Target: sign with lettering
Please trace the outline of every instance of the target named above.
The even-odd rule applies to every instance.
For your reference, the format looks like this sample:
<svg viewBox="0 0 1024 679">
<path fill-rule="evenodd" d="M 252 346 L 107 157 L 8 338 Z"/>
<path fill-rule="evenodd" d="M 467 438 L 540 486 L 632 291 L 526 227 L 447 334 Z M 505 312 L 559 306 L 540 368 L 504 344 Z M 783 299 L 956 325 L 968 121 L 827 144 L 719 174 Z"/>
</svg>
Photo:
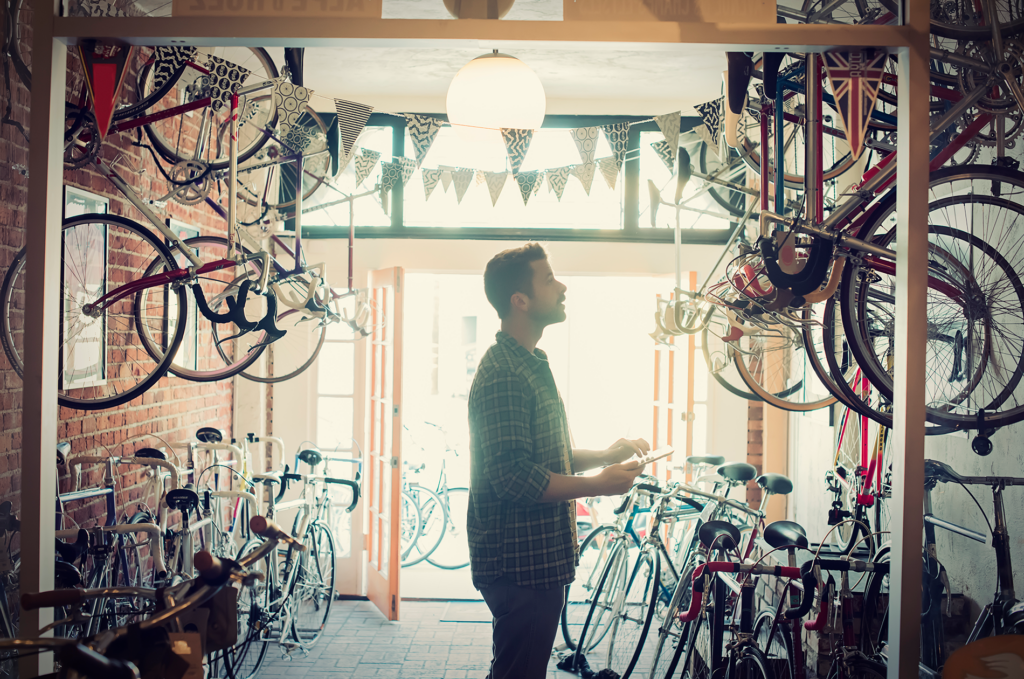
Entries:
<svg viewBox="0 0 1024 679">
<path fill-rule="evenodd" d="M 173 0 L 172 16 L 194 16 L 271 17 L 361 18 L 371 18 L 380 19 L 382 15 L 382 0 Z"/>
<path fill-rule="evenodd" d="M 563 0 L 563 21 L 655 21 L 709 23 L 755 23 L 776 24 L 776 0 Z"/>
</svg>

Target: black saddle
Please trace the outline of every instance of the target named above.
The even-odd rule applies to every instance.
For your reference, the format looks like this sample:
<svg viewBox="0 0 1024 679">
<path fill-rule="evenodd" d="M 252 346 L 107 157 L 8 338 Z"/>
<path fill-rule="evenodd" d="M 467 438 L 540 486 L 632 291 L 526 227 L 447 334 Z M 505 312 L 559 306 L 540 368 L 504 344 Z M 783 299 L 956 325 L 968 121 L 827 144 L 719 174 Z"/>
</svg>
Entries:
<svg viewBox="0 0 1024 679">
<path fill-rule="evenodd" d="M 190 512 L 195 510 L 199 505 L 199 497 L 191 483 L 182 488 L 169 491 L 166 495 L 166 501 L 168 506 L 172 509 L 176 509 L 185 512 Z"/>
<path fill-rule="evenodd" d="M 769 524 L 764 530 L 763 536 L 766 542 L 774 548 L 783 548 L 794 545 L 798 547 L 806 549 L 808 546 L 808 540 L 804 528 L 795 522 L 790 521 L 780 520 Z"/>
<path fill-rule="evenodd" d="M 717 466 L 725 463 L 725 458 L 722 456 L 711 456 L 706 455 L 702 456 L 691 456 L 685 459 L 687 463 L 695 466 L 698 465 L 702 465 Z"/>
<path fill-rule="evenodd" d="M 298 453 L 298 459 L 311 467 L 315 467 L 323 461 L 323 457 L 320 451 L 315 449 L 304 449 Z"/>
<path fill-rule="evenodd" d="M 203 443 L 221 443 L 224 438 L 224 434 L 222 430 L 211 427 L 201 427 L 196 433 L 196 439 Z"/>
<path fill-rule="evenodd" d="M 82 583 L 82 577 L 80 572 L 73 564 L 62 561 L 56 561 L 54 565 L 54 580 L 55 588 L 62 589 L 76 587 Z"/>
<path fill-rule="evenodd" d="M 925 473 L 926 479 L 930 481 L 962 483 L 964 478 L 948 465 L 948 464 L 935 460 L 925 459 Z"/>
<path fill-rule="evenodd" d="M 57 444 L 56 451 L 56 456 L 57 464 L 62 466 L 66 463 L 66 459 L 71 453 L 72 448 L 70 442 L 61 442 Z"/>
<path fill-rule="evenodd" d="M 791 480 L 784 475 L 775 473 L 768 473 L 757 477 L 756 482 L 763 489 L 769 493 L 781 495 L 786 495 L 792 492 L 793 488 L 793 484 Z"/>
<path fill-rule="evenodd" d="M 711 549 L 712 545 L 716 548 L 721 549 L 735 549 L 740 542 L 741 538 L 740 532 L 736 527 L 729 523 L 724 521 L 709 521 L 701 525 L 698 531 L 698 537 L 706 549 Z"/>
<path fill-rule="evenodd" d="M 718 474 L 732 483 L 745 483 L 753 479 L 757 476 L 757 471 L 755 467 L 747 463 L 740 462 L 723 465 L 717 469 Z"/>
<path fill-rule="evenodd" d="M 164 452 L 154 448 L 150 448 L 142 448 L 135 452 L 135 457 L 155 459 L 162 460 L 166 460 L 166 455 Z"/>
<path fill-rule="evenodd" d="M 66 543 L 58 539 L 55 542 L 56 551 L 62 561 L 68 564 L 73 564 L 77 561 L 88 551 L 89 545 L 89 537 L 87 531 L 79 529 L 75 543 Z"/>
</svg>

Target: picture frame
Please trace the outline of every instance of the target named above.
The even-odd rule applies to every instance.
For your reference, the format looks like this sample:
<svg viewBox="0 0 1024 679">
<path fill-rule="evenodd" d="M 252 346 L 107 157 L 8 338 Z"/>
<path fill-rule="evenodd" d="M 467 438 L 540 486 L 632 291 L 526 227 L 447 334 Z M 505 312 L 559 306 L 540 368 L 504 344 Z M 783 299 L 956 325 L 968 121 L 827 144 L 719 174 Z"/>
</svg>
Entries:
<svg viewBox="0 0 1024 679">
<path fill-rule="evenodd" d="M 173 363 L 189 370 L 198 370 L 198 353 L 199 349 L 198 340 L 198 310 L 195 298 L 191 293 L 186 296 L 187 300 L 185 333 Z M 166 222 L 169 229 L 179 236 L 183 241 L 201 235 L 199 229 L 187 223 L 171 218 L 167 218 Z M 172 295 L 168 301 L 168 317 L 176 317 L 176 310 L 172 307 L 177 304 L 176 295 Z M 168 246 L 179 260 L 179 266 L 183 260 L 184 265 L 188 265 L 168 241 Z M 198 250 L 192 251 L 198 255 Z"/>
</svg>

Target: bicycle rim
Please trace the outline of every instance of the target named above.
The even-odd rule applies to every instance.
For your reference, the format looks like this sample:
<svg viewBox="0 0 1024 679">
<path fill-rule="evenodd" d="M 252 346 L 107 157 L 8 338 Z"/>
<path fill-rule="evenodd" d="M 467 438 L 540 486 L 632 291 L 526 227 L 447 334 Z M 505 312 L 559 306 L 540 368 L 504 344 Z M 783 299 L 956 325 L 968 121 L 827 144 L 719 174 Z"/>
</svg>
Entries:
<svg viewBox="0 0 1024 679">
<path fill-rule="evenodd" d="M 265 348 L 262 358 L 251 363 L 239 374 L 246 379 L 265 384 L 273 384 L 283 382 L 293 378 L 307 370 L 316 360 L 324 346 L 327 337 L 329 325 L 321 325 L 321 320 L 296 309 L 286 308 L 277 315 L 276 324 L 279 329 L 286 331 L 286 335 Z"/>
<path fill-rule="evenodd" d="M 991 23 L 977 9 L 978 5 L 970 0 L 931 0 L 931 30 L 935 35 L 966 41 L 989 41 L 992 36 Z M 1024 30 L 1024 7 L 1016 0 L 996 0 L 996 5 L 1003 36 L 1012 36 Z"/>
<path fill-rule="evenodd" d="M 237 641 L 235 645 L 218 653 L 214 658 L 224 664 L 229 676 L 235 679 L 251 679 L 260 671 L 270 643 L 262 639 L 266 623 L 265 618 L 268 612 L 270 556 L 252 565 L 253 572 L 262 572 L 265 578 L 249 588 L 242 588 L 238 594 Z M 262 543 L 254 540 L 247 543 L 237 554 L 236 561 L 259 548 Z"/>
<path fill-rule="evenodd" d="M 614 549 L 601 576 L 594 594 L 592 603 L 581 631 L 576 651 L 579 654 L 590 654 L 604 639 L 612 623 L 612 613 L 615 595 L 619 588 L 618 581 L 626 576 L 621 574 L 625 569 L 628 556 L 628 547 L 621 541 Z"/>
<path fill-rule="evenodd" d="M 468 488 L 450 488 L 442 496 L 445 501 L 447 521 L 447 526 L 441 541 L 438 546 L 426 560 L 430 564 L 446 570 L 454 570 L 468 566 L 470 561 L 466 523 L 468 518 L 469 492 Z"/>
<path fill-rule="evenodd" d="M 709 148 L 706 143 L 701 142 L 698 154 L 699 169 L 702 174 L 711 175 L 721 172 L 718 177 L 723 180 L 746 186 L 747 167 L 734 149 L 729 149 L 729 157 L 726 163 L 722 163 L 717 153 Z M 745 215 L 747 202 L 755 198 L 747 194 L 712 182 L 712 186 L 708 190 L 709 195 L 723 208 L 736 218 Z"/>
<path fill-rule="evenodd" d="M 409 566 L 414 565 L 428 558 L 438 547 L 443 539 L 447 529 L 448 517 L 444 502 L 436 493 L 422 486 L 410 486 L 407 491 L 409 495 L 418 506 L 420 515 L 420 528 L 419 535 L 402 566 Z"/>
<path fill-rule="evenodd" d="M 657 631 L 658 636 L 651 660 L 651 670 L 648 675 L 650 679 L 662 679 L 668 676 L 678 648 L 688 638 L 690 623 L 679 623 L 678 616 L 679 611 L 688 610 L 692 596 L 692 576 L 695 568 L 691 565 L 683 571 L 682 577 L 676 585 L 672 600 L 660 620 Z"/>
<path fill-rule="evenodd" d="M 654 550 L 640 554 L 629 578 L 612 626 L 606 666 L 620 673 L 621 679 L 626 679 L 630 676 L 640 660 L 656 609 L 660 591 L 660 574 L 661 570 L 660 553 Z"/>
<path fill-rule="evenodd" d="M 748 646 L 739 652 L 739 657 L 736 659 L 731 676 L 737 679 L 769 679 L 772 675 L 769 673 L 768 664 L 762 652 L 757 648 L 752 646 Z"/>
<path fill-rule="evenodd" d="M 612 552 L 612 526 L 603 525 L 589 533 L 581 545 L 579 555 L 579 564 L 575 572 L 575 578 L 568 588 L 566 602 L 561 613 L 561 627 L 563 639 L 569 649 L 576 650 L 579 635 L 593 600 L 593 596 L 597 583 Z"/>
<path fill-rule="evenodd" d="M 306 539 L 307 551 L 300 554 L 299 564 L 300 572 L 292 591 L 294 606 L 292 620 L 292 631 L 295 638 L 303 647 L 310 647 L 318 640 L 328 619 L 335 592 L 335 552 L 334 543 L 329 531 L 319 523 L 314 523 L 310 528 Z"/>
<path fill-rule="evenodd" d="M 716 329 L 712 329 L 711 323 L 706 323 L 701 333 L 701 348 L 707 368 L 714 379 L 729 392 L 744 399 L 756 401 L 763 401 L 759 396 L 747 390 L 747 386 L 734 365 L 732 353 L 727 343 L 722 341 L 720 332 Z"/>
<path fill-rule="evenodd" d="M 401 530 L 401 566 L 404 567 L 412 565 L 422 559 L 411 560 L 419 556 L 418 552 L 414 554 L 414 549 L 421 532 L 422 520 L 420 509 L 416 499 L 409 495 L 407 491 L 402 491 L 401 498 L 402 513 L 400 526 Z"/>
<path fill-rule="evenodd" d="M 765 667 L 768 679 L 793 679 L 795 675 L 793 657 L 792 624 L 788 621 L 782 620 L 776 621 L 774 611 L 770 610 L 764 610 L 758 615 L 753 628 L 753 638 L 765 661 Z"/>
</svg>

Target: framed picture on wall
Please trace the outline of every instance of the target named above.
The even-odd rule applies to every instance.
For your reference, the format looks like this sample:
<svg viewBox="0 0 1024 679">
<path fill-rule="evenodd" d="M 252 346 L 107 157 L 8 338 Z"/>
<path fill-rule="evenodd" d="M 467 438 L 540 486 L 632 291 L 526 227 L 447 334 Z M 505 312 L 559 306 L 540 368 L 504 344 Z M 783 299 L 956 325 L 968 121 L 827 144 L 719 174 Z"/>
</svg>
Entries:
<svg viewBox="0 0 1024 679">
<path fill-rule="evenodd" d="M 103 223 L 82 225 L 62 233 L 62 302 L 61 319 L 62 349 L 60 370 L 61 388 L 65 390 L 106 385 L 106 370 L 107 320 L 105 314 L 95 319 L 81 312 L 83 305 L 96 301 L 106 292 L 107 230 Z M 74 187 L 66 186 L 65 191 L 64 218 L 93 213 L 105 214 L 108 210 L 109 199 Z"/>
<path fill-rule="evenodd" d="M 187 293 L 186 327 L 183 339 L 173 363 L 187 369 L 198 370 L 198 310 L 194 295 Z M 199 229 L 179 220 L 167 218 L 167 227 L 183 240 L 200 236 Z M 169 318 L 177 318 L 177 296 L 172 294 L 167 301 Z M 181 266 L 189 266 L 189 262 L 172 246 L 172 251 Z M 193 253 L 199 255 L 198 250 L 193 249 Z"/>
</svg>

